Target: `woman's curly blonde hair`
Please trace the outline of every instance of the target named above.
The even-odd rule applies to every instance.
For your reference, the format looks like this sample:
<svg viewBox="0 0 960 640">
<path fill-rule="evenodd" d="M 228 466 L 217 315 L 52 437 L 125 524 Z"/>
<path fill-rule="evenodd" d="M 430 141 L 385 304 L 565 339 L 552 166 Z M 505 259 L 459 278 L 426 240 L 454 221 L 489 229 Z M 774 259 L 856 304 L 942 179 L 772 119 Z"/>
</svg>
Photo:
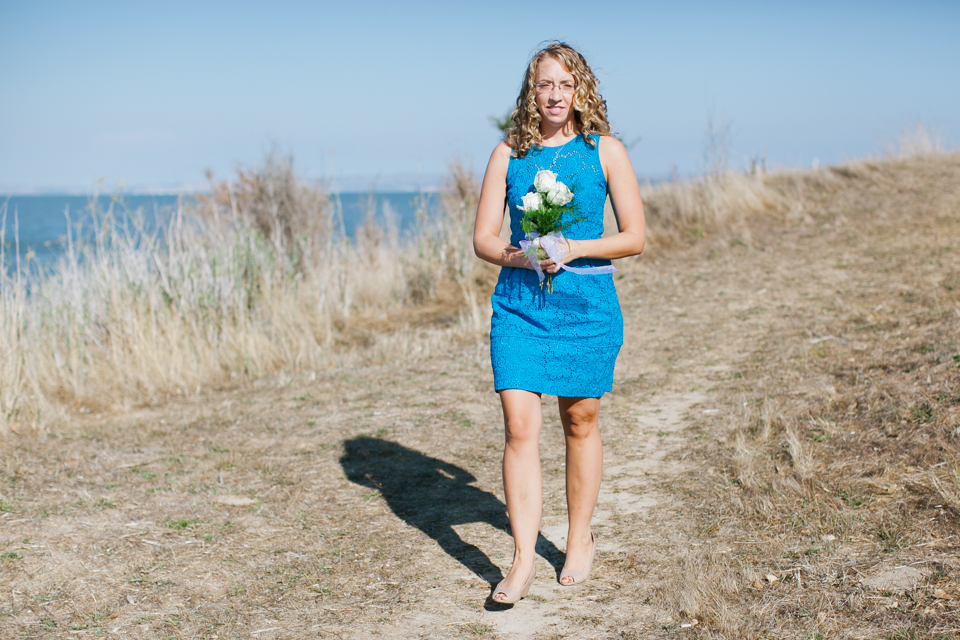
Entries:
<svg viewBox="0 0 960 640">
<path fill-rule="evenodd" d="M 512 148 L 517 157 L 523 158 L 533 146 L 542 146 L 543 142 L 540 130 L 541 115 L 537 106 L 535 87 L 539 65 L 548 57 L 557 60 L 574 78 L 576 85 L 573 102 L 574 116 L 580 134 L 588 144 L 593 145 L 590 135 L 610 135 L 606 103 L 598 91 L 599 82 L 583 56 L 567 44 L 560 42 L 554 42 L 539 50 L 530 60 L 517 101 L 517 106 L 511 114 L 512 125 L 506 132 L 506 144 Z"/>
</svg>

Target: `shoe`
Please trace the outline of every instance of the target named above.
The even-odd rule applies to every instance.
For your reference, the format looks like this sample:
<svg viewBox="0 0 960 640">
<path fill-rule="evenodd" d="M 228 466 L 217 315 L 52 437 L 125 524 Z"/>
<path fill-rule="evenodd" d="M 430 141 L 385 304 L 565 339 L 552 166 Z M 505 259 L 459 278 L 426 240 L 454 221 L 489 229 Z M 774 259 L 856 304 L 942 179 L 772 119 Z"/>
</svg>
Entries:
<svg viewBox="0 0 960 640">
<path fill-rule="evenodd" d="M 592 546 L 587 569 L 582 571 L 571 570 L 564 567 L 561 572 L 559 579 L 561 586 L 572 586 L 580 584 L 587 579 L 591 570 L 596 548 L 596 539 L 591 531 L 591 536 Z M 569 577 L 573 579 L 572 582 L 563 582 L 564 577 Z"/>
<path fill-rule="evenodd" d="M 499 583 L 491 596 L 493 602 L 504 604 L 512 604 L 527 596 L 536 574 L 535 565 L 524 585 L 518 589 L 508 589 L 503 587 L 503 580 Z M 493 597 L 499 593 L 506 595 L 503 599 L 498 599 Z"/>
</svg>

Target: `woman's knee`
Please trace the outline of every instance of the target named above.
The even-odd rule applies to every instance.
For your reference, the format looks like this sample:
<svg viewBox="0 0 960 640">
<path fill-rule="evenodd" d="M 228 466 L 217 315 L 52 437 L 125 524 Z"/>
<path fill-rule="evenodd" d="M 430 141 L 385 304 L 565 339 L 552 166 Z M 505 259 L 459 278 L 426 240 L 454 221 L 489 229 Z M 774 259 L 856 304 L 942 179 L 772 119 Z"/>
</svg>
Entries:
<svg viewBox="0 0 960 640">
<path fill-rule="evenodd" d="M 521 418 L 508 418 L 505 421 L 505 439 L 508 445 L 521 445 L 534 443 L 538 443 L 541 427 L 539 421 Z"/>
<path fill-rule="evenodd" d="M 565 408 L 563 412 L 563 420 L 564 430 L 567 436 L 579 439 L 589 438 L 593 433 L 598 431 L 599 403 L 582 401 Z"/>
<path fill-rule="evenodd" d="M 525 443 L 538 442 L 542 423 L 540 396 L 534 393 L 521 390 L 509 389 L 500 392 L 503 412 L 505 431 L 505 438 L 508 445 L 521 445 Z"/>
<path fill-rule="evenodd" d="M 571 421 L 565 428 L 565 434 L 569 437 L 576 439 L 586 439 L 599 432 L 598 423 L 595 421 Z"/>
</svg>

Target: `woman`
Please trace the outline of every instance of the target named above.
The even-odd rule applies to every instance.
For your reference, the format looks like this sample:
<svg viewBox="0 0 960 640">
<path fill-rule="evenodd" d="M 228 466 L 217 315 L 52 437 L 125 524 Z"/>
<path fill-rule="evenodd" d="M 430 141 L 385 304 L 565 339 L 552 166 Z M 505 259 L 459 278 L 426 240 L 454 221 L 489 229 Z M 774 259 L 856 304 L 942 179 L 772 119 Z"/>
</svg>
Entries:
<svg viewBox="0 0 960 640">
<path fill-rule="evenodd" d="M 590 527 L 602 475 L 602 443 L 598 426 L 600 395 L 612 390 L 613 367 L 622 342 L 622 319 L 612 276 L 568 272 L 561 266 L 590 267 L 609 265 L 611 260 L 642 253 L 646 226 L 636 177 L 624 146 L 610 134 L 605 102 L 597 91 L 598 81 L 582 55 L 566 44 L 554 43 L 537 52 L 529 63 L 506 140 L 494 149 L 484 176 L 474 232 L 474 246 L 477 257 L 503 267 L 492 299 L 491 358 L 505 421 L 504 488 L 515 548 L 512 569 L 492 594 L 495 602 L 514 603 L 527 594 L 535 574 L 534 558 L 542 511 L 542 489 L 538 442 L 542 423 L 540 394 L 556 394 L 566 442 L 566 488 L 569 517 L 566 558 L 559 582 L 567 586 L 581 583 L 588 577 L 596 546 Z M 566 252 L 557 264 L 549 258 L 539 262 L 541 269 L 553 277 L 552 292 L 541 286 L 536 270 L 518 246 L 524 236 L 520 227 L 522 197 L 533 191 L 534 176 L 541 170 L 549 170 L 573 190 L 576 222 L 565 230 Z M 602 239 L 604 201 L 609 193 L 617 216 L 619 233 Z M 511 243 L 499 238 L 506 204 L 511 209 Z"/>
</svg>

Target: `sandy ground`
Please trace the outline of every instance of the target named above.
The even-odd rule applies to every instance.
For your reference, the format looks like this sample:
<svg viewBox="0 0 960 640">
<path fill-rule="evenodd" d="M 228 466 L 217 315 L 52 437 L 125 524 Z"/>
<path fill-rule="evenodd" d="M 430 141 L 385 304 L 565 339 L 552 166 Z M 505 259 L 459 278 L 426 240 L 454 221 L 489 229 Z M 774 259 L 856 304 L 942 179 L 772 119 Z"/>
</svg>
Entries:
<svg viewBox="0 0 960 640">
<path fill-rule="evenodd" d="M 718 506 L 711 494 L 687 490 L 724 473 L 709 462 L 743 414 L 743 371 L 773 349 L 807 353 L 813 340 L 843 331 L 833 311 L 840 289 L 863 291 L 869 309 L 889 298 L 898 273 L 884 274 L 882 292 L 843 266 L 866 260 L 878 237 L 896 236 L 902 229 L 866 208 L 843 213 L 801 212 L 760 221 L 671 251 L 652 250 L 617 275 L 626 336 L 612 393 L 604 397 L 600 427 L 605 441 L 605 475 L 595 519 L 598 553 L 590 581 L 572 589 L 557 584 L 565 543 L 563 441 L 554 398 L 546 397 L 542 446 L 545 504 L 537 579 L 529 597 L 512 608 L 490 603 L 488 596 L 507 568 L 512 550 L 500 481 L 502 422 L 483 334 L 425 329 L 424 339 L 445 341 L 428 355 L 406 354 L 387 361 L 273 379 L 118 416 L 83 416 L 41 438 L 9 437 L 4 444 L 0 552 L 0 636 L 11 637 L 264 638 L 649 638 L 709 634 L 709 622 L 681 616 L 669 603 L 675 573 L 692 550 L 707 545 L 721 555 L 755 539 L 717 538 L 698 513 Z M 797 383 L 814 395 L 828 393 L 829 380 L 805 379 Z M 862 637 L 882 637 L 883 628 L 864 628 Z"/>
</svg>

